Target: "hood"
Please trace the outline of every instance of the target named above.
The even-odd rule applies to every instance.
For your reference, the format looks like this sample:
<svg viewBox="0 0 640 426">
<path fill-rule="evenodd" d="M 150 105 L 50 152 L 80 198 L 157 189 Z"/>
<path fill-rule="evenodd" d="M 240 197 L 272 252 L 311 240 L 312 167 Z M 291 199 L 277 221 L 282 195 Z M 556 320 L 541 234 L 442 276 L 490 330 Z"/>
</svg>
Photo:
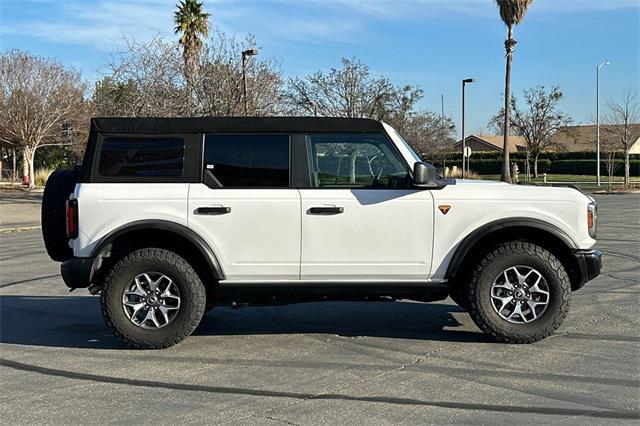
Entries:
<svg viewBox="0 0 640 426">
<path fill-rule="evenodd" d="M 490 180 L 485 180 L 463 179 L 455 179 L 455 184 L 472 184 L 483 185 L 490 184 L 505 185 L 509 185 L 508 183 L 500 181 Z"/>
</svg>

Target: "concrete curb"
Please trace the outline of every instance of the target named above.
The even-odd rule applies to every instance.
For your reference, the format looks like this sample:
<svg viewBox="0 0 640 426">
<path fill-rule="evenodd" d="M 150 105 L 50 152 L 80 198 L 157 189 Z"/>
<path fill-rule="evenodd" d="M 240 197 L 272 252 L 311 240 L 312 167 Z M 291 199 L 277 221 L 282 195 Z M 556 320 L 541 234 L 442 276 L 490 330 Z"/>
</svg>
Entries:
<svg viewBox="0 0 640 426">
<path fill-rule="evenodd" d="M 24 226 L 20 227 L 4 228 L 0 228 L 0 234 L 3 233 L 7 233 L 20 232 L 41 229 L 41 225 L 35 225 L 33 226 Z"/>
</svg>

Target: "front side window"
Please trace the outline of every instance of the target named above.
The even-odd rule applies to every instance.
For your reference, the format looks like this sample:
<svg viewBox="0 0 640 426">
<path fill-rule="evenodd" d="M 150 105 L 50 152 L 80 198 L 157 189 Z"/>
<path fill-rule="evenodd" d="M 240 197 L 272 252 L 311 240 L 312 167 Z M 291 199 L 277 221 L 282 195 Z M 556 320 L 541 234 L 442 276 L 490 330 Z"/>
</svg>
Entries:
<svg viewBox="0 0 640 426">
<path fill-rule="evenodd" d="M 384 135 L 379 134 L 365 135 L 353 135 L 327 134 L 325 135 L 308 135 L 307 139 L 312 173 L 312 186 L 322 188 L 406 188 L 410 177 L 405 164 Z"/>
<path fill-rule="evenodd" d="M 106 137 L 101 143 L 98 172 L 102 177 L 180 177 L 183 173 L 185 148 L 184 140 L 180 138 L 126 137 Z"/>
<path fill-rule="evenodd" d="M 214 181 L 212 186 L 224 188 L 287 188 L 289 184 L 289 135 L 206 135 L 204 153 L 205 181 Z"/>
</svg>

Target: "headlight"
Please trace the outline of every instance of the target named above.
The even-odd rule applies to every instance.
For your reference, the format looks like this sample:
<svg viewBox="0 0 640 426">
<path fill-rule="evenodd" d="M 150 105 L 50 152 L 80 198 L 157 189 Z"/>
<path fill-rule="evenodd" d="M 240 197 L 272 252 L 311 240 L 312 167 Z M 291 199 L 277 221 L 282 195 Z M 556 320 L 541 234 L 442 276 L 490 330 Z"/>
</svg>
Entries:
<svg viewBox="0 0 640 426">
<path fill-rule="evenodd" d="M 597 228 L 597 202 L 593 202 L 588 205 L 587 216 L 587 221 L 588 233 L 591 238 L 596 238 Z"/>
</svg>

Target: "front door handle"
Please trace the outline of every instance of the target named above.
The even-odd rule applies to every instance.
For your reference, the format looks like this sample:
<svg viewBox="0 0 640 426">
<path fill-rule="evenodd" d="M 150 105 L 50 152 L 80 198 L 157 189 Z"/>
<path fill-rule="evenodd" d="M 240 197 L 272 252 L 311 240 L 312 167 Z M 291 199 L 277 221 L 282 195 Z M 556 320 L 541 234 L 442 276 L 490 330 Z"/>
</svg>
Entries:
<svg viewBox="0 0 640 426">
<path fill-rule="evenodd" d="M 331 215 L 340 214 L 344 212 L 344 208 L 342 207 L 337 207 L 333 206 L 331 207 L 311 207 L 309 210 L 309 214 L 316 215 Z"/>
<path fill-rule="evenodd" d="M 231 208 L 229 207 L 220 206 L 216 207 L 200 207 L 195 210 L 195 214 L 200 215 L 220 215 L 227 214 L 231 212 Z"/>
</svg>

